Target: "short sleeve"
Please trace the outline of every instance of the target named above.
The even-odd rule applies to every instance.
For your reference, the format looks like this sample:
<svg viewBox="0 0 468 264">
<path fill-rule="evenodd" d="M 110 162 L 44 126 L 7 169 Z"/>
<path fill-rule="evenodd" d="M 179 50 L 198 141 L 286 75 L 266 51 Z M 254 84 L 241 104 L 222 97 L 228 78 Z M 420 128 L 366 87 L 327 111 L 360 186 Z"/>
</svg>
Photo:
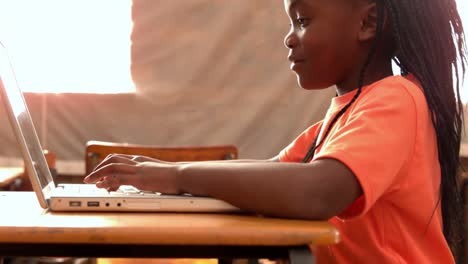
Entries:
<svg viewBox="0 0 468 264">
<path fill-rule="evenodd" d="M 322 122 L 318 122 L 307 129 L 303 132 L 292 142 L 284 149 L 279 153 L 280 162 L 301 162 L 315 138 L 318 130 Z"/>
<path fill-rule="evenodd" d="M 355 106 L 349 109 L 349 113 L 329 135 L 313 160 L 329 158 L 338 160 L 347 166 L 352 171 L 359 181 L 363 191 L 363 196 L 359 198 L 338 217 L 347 219 L 357 217 L 366 213 L 374 204 L 380 198 L 392 190 L 398 188 L 399 180 L 398 176 L 406 163 L 411 157 L 415 143 L 416 129 L 416 106 L 412 96 L 402 84 L 394 84 L 387 87 L 380 87 L 373 89 L 357 100 Z"/>
</svg>

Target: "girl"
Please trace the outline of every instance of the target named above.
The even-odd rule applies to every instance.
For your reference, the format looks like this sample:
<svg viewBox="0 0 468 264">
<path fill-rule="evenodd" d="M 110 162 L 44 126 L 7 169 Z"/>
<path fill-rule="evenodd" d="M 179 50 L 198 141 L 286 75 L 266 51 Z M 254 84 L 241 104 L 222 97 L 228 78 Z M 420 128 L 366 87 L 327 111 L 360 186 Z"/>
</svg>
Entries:
<svg viewBox="0 0 468 264">
<path fill-rule="evenodd" d="M 461 234 L 462 212 L 460 193 L 456 183 L 462 123 L 462 106 L 459 94 L 458 62 L 462 65 L 463 75 L 466 62 L 463 29 L 454 0 L 284 0 L 285 9 L 291 23 L 290 31 L 285 38 L 292 70 L 296 73 L 298 82 L 303 89 L 312 90 L 335 85 L 337 93 L 324 120 L 308 128 L 276 157 L 269 160 L 240 160 L 229 162 L 172 163 L 146 158 L 112 154 L 84 179 L 86 183 L 95 183 L 98 187 L 114 190 L 124 183 L 138 188 L 173 194 L 184 192 L 215 197 L 226 201 L 238 207 L 268 216 L 303 219 L 327 219 L 340 230 L 342 241 L 339 245 L 319 249 L 316 253 L 320 263 L 453 263 L 459 248 Z M 399 64 L 403 76 L 392 76 L 391 62 L 392 58 Z M 453 73 L 457 81 L 454 88 Z"/>
</svg>

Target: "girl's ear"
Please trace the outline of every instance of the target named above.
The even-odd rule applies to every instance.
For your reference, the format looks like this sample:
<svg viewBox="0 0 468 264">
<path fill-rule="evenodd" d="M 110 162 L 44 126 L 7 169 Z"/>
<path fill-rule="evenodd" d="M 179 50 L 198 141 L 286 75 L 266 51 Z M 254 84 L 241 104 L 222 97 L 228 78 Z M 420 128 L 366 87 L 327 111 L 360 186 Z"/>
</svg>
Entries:
<svg viewBox="0 0 468 264">
<path fill-rule="evenodd" d="M 364 5 L 361 11 L 361 17 L 360 28 L 358 32 L 358 40 L 364 42 L 371 40 L 375 37 L 377 29 L 377 18 L 378 14 L 376 5 L 377 4 L 374 3 L 370 4 Z"/>
</svg>

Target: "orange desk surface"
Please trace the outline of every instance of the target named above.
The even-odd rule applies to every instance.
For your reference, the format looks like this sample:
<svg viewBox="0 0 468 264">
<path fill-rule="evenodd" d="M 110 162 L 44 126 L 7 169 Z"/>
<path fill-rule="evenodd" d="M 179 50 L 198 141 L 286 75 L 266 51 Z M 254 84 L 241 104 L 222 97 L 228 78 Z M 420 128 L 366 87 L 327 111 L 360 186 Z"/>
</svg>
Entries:
<svg viewBox="0 0 468 264">
<path fill-rule="evenodd" d="M 147 246 L 168 246 L 176 250 L 177 246 L 189 247 L 202 249 L 206 246 L 220 248 L 234 247 L 279 248 L 307 247 L 307 245 L 318 245 L 333 244 L 339 242 L 339 234 L 335 227 L 326 222 L 277 219 L 246 215 L 225 214 L 165 213 L 103 213 L 89 212 L 65 213 L 51 212 L 40 207 L 33 192 L 0 192 L 0 248 L 5 247 L 15 253 L 14 246 L 21 246 L 30 247 L 39 246 L 43 249 L 47 247 L 64 247 L 66 252 L 66 244 L 79 247 L 104 245 L 108 247 L 114 245 L 142 247 Z M 100 254 L 95 252 L 87 255 Z M 8 253 L 1 251 L 0 255 Z M 43 255 L 55 255 L 52 253 Z"/>
</svg>

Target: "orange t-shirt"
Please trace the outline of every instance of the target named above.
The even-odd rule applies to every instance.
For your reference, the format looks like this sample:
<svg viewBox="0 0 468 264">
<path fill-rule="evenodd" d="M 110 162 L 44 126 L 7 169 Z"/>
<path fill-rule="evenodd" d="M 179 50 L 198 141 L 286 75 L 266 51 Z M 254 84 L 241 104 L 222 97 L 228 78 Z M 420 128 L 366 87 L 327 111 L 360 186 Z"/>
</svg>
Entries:
<svg viewBox="0 0 468 264">
<path fill-rule="evenodd" d="M 444 237 L 439 199 L 440 171 L 436 137 L 425 98 L 419 83 L 412 75 L 404 77 L 400 76 L 391 76 L 364 87 L 360 96 L 335 124 L 321 146 L 317 150 L 312 162 L 319 159 L 337 159 L 352 170 L 362 187 L 363 195 L 359 198 L 343 212 L 328 221 L 337 227 L 341 236 L 341 242 L 336 245 L 316 248 L 318 263 L 454 263 L 454 259 Z M 310 127 L 280 153 L 280 161 L 285 162 L 300 162 L 318 133 L 322 136 L 332 119 L 342 107 L 348 103 L 358 90 L 334 98 L 324 120 Z"/>
</svg>

